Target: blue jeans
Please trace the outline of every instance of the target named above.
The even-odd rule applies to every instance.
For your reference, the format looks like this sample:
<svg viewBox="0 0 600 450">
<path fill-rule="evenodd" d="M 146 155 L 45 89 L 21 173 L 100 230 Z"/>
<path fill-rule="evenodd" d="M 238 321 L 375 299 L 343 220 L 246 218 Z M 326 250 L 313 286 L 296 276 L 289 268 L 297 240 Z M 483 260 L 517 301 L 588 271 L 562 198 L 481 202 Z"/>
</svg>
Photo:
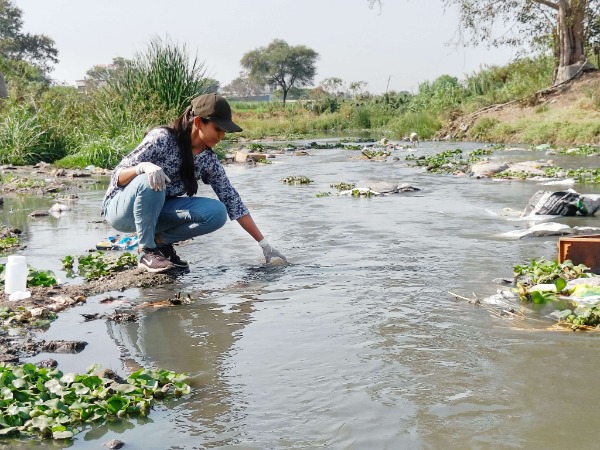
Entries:
<svg viewBox="0 0 600 450">
<path fill-rule="evenodd" d="M 199 197 L 180 197 L 166 198 L 165 190 L 155 191 L 150 188 L 147 175 L 143 173 L 136 177 L 112 198 L 107 206 L 105 218 L 110 225 L 118 231 L 130 233 L 137 232 L 140 248 L 153 248 L 158 247 L 154 237 L 158 237 L 162 245 L 170 244 L 213 232 L 223 226 L 227 219 L 227 213 L 224 204 L 214 199 Z"/>
</svg>

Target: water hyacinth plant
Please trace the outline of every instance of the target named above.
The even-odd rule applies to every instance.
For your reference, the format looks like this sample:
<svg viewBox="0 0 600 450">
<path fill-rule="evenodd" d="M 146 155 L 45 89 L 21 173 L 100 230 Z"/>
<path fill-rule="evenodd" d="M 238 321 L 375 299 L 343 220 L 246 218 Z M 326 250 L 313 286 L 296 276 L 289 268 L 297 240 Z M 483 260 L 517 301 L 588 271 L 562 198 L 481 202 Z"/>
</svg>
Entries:
<svg viewBox="0 0 600 450">
<path fill-rule="evenodd" d="M 67 276 L 72 277 L 76 275 L 82 276 L 88 281 L 97 279 L 108 274 L 121 271 L 128 268 L 137 266 L 137 256 L 131 253 L 126 252 L 116 255 L 105 254 L 102 250 L 88 255 L 76 257 L 69 255 L 62 259 L 63 267 L 67 272 Z M 77 274 L 75 271 L 75 266 L 77 262 Z"/>
<path fill-rule="evenodd" d="M 300 175 L 296 176 L 290 176 L 286 177 L 281 180 L 284 184 L 297 185 L 304 185 L 309 184 L 313 181 L 306 176 Z"/>
<path fill-rule="evenodd" d="M 147 416 L 155 398 L 176 397 L 189 393 L 191 389 L 184 381 L 188 376 L 165 370 L 153 370 L 141 369 L 129 375 L 124 383 L 114 377 L 108 378 L 106 372 L 98 371 L 99 367 L 93 364 L 84 374 L 69 373 L 64 374 L 58 369 L 39 368 L 32 364 L 18 365 L 0 363 L 0 412 L 0 436 L 37 435 L 42 438 L 69 439 L 82 430 L 81 426 L 90 423 L 100 423 L 112 417 L 139 416 Z"/>
<path fill-rule="evenodd" d="M 27 284 L 28 287 L 41 286 L 49 287 L 58 284 L 58 282 L 53 272 L 49 270 L 38 270 L 28 265 Z M 6 264 L 0 264 L 0 288 L 4 289 L 5 279 L 5 270 Z"/>
</svg>

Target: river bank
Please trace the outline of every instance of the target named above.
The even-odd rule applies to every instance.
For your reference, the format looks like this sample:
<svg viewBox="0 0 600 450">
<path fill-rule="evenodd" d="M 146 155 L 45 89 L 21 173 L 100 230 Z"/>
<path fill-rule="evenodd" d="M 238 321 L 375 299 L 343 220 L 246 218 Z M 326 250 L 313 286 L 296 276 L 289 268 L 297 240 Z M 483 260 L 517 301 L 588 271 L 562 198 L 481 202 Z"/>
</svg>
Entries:
<svg viewBox="0 0 600 450">
<path fill-rule="evenodd" d="M 488 106 L 471 113 L 457 116 L 445 124 L 436 134 L 438 139 L 466 140 L 514 144 L 550 144 L 558 146 L 579 145 L 600 145 L 600 70 L 582 73 L 580 77 L 556 88 L 549 88 L 533 93 L 527 97 L 505 103 Z"/>
</svg>

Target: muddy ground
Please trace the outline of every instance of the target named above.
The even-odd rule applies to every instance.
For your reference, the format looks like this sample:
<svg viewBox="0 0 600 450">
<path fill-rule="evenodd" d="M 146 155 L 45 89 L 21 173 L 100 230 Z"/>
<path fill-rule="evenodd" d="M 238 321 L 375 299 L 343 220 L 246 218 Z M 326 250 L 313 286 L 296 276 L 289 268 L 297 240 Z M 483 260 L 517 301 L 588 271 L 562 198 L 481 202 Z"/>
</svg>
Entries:
<svg viewBox="0 0 600 450">
<path fill-rule="evenodd" d="M 32 297 L 15 301 L 9 301 L 8 296 L 2 292 L 0 296 L 0 311 L 3 311 L 0 320 L 0 361 L 17 362 L 24 357 L 32 356 L 42 351 L 51 352 L 79 352 L 85 347 L 85 343 L 55 341 L 51 342 L 37 341 L 32 340 L 32 331 L 48 326 L 56 315 L 67 308 L 85 302 L 87 297 L 113 291 L 123 291 L 127 289 L 157 286 L 172 283 L 178 273 L 152 274 L 134 266 L 79 285 L 59 285 L 51 287 L 28 287 Z M 77 170 L 57 169 L 48 164 L 41 163 L 34 166 L 0 166 L 1 185 L 0 192 L 3 197 L 16 194 L 37 195 L 53 195 L 58 200 L 65 198 L 76 198 L 78 193 L 90 183 L 92 178 L 111 176 L 111 172 L 103 169 Z M 130 320 L 130 317 L 113 317 L 112 320 Z M 5 254 L 12 253 L 9 248 Z M 18 234 L 20 230 L 12 230 Z"/>
</svg>

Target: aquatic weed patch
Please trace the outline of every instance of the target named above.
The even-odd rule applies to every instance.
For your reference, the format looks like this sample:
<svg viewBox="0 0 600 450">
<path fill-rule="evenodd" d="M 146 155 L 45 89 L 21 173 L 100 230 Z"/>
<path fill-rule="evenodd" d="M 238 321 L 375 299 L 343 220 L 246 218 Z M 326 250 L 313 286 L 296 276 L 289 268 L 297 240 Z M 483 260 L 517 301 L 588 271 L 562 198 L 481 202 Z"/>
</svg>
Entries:
<svg viewBox="0 0 600 450">
<path fill-rule="evenodd" d="M 10 175 L 2 176 L 0 179 L 3 185 L 3 190 L 8 191 L 16 191 L 32 189 L 39 188 L 43 188 L 47 186 L 46 180 L 35 178 L 24 178 L 9 174 Z"/>
<path fill-rule="evenodd" d="M 137 266 L 137 256 L 128 252 L 124 252 L 118 256 L 114 255 L 108 255 L 101 251 L 98 251 L 85 256 L 74 257 L 69 255 L 62 259 L 63 267 L 67 272 L 67 276 L 73 277 L 78 274 L 88 280 L 94 280 L 111 273 L 118 272 Z M 78 268 L 75 270 L 75 265 Z"/>
<path fill-rule="evenodd" d="M 379 159 L 386 158 L 391 155 L 391 151 L 383 149 L 363 149 L 362 154 L 363 155 L 369 159 Z"/>
<path fill-rule="evenodd" d="M 596 184 L 600 183 L 600 168 L 595 168 L 585 167 L 574 169 L 568 169 L 557 166 L 552 167 L 547 167 L 543 169 L 545 177 L 552 178 L 572 178 L 581 184 Z M 505 170 L 492 176 L 495 178 L 502 179 L 516 179 L 525 180 L 539 177 L 539 175 L 530 172 Z"/>
<path fill-rule="evenodd" d="M 306 185 L 312 183 L 312 179 L 311 181 L 307 176 L 298 175 L 300 176 L 290 176 L 286 177 L 281 180 L 284 184 L 295 185 Z"/>
<path fill-rule="evenodd" d="M 569 169 L 565 169 L 559 167 L 547 168 L 544 171 L 547 177 L 563 177 L 574 178 L 578 183 L 585 184 L 596 184 L 600 183 L 600 168 L 585 168 Z"/>
<path fill-rule="evenodd" d="M 526 265 L 515 265 L 514 272 L 517 282 L 517 293 L 522 302 L 539 305 L 548 304 L 554 304 L 557 309 L 549 315 L 557 321 L 557 325 L 566 326 L 574 330 L 580 329 L 591 330 L 596 330 L 600 322 L 600 286 L 591 286 L 583 283 L 568 287 L 568 281 L 582 278 L 590 278 L 594 276 L 584 264 L 575 265 L 569 259 L 561 263 L 555 260 L 550 262 L 543 257 Z M 547 290 L 537 290 L 536 286 L 553 283 L 555 289 Z M 581 299 L 589 298 L 593 296 L 599 298 L 596 302 L 581 303 Z"/>
<path fill-rule="evenodd" d="M 20 245 L 20 241 L 18 237 L 14 236 L 6 236 L 0 238 L 0 252 L 4 252 L 8 249 L 12 248 L 17 247 Z"/>
<path fill-rule="evenodd" d="M 569 280 L 589 276 L 589 268 L 583 264 L 575 265 L 568 259 L 561 263 L 555 260 L 549 261 L 542 257 L 536 260 L 533 258 L 529 264 L 521 265 L 515 265 L 513 269 L 514 275 L 518 282 L 529 285 L 552 283 L 558 279 Z"/>
<path fill-rule="evenodd" d="M 370 189 L 363 189 L 355 188 L 351 190 L 351 196 L 354 197 L 365 197 L 369 198 L 374 196 L 376 194 Z"/>
<path fill-rule="evenodd" d="M 36 329 L 49 327 L 51 322 L 58 317 L 54 312 L 47 310 L 43 310 L 42 314 L 38 315 L 34 317 L 30 309 L 22 306 L 10 307 L 0 307 L 0 326 L 4 331 L 8 328 L 22 327 L 24 329 L 36 328 Z"/>
<path fill-rule="evenodd" d="M 39 368 L 32 364 L 16 365 L 0 363 L 0 391 L 2 395 L 0 402 L 0 435 L 6 436 L 29 435 L 42 438 L 69 439 L 79 432 L 84 424 L 101 423 L 113 417 L 147 416 L 155 399 L 180 396 L 189 393 L 192 389 L 184 382 L 188 376 L 161 369 L 157 370 L 141 369 L 132 373 L 122 382 L 116 378 L 107 378 L 97 371 L 99 367 L 95 364 L 83 374 L 70 373 L 64 374 L 58 369 Z"/>
<path fill-rule="evenodd" d="M 28 270 L 26 286 L 28 287 L 41 286 L 49 287 L 58 284 L 58 282 L 53 272 L 49 270 L 38 270 L 28 265 Z M 0 264 L 0 288 L 4 289 L 5 279 L 5 270 L 6 264 Z"/>
<path fill-rule="evenodd" d="M 588 145 L 582 145 L 580 146 L 567 148 L 563 148 L 559 150 L 560 154 L 570 155 L 587 156 L 597 156 L 600 152 L 600 148 L 596 146 Z"/>
<path fill-rule="evenodd" d="M 490 298 L 491 302 L 481 301 L 476 297 L 471 299 L 449 292 L 455 297 L 483 307 L 496 317 L 516 321 L 521 327 L 528 322 L 545 324 L 544 329 L 583 331 L 600 331 L 600 276 L 589 272 L 589 268 L 583 264 L 574 264 L 569 259 L 562 262 L 546 260 L 542 257 L 527 264 L 515 265 L 513 269 L 514 279 L 514 287 L 509 290 L 500 290 Z M 543 319 L 533 317 L 542 313 Z M 548 328 L 549 321 L 555 322 Z"/>
<path fill-rule="evenodd" d="M 355 188 L 356 184 L 355 183 L 339 182 L 341 183 L 332 184 L 329 186 L 336 189 L 339 191 L 350 190 L 354 188 Z"/>
<path fill-rule="evenodd" d="M 416 166 L 424 167 L 429 172 L 440 174 L 452 174 L 458 171 L 463 172 L 468 172 L 470 165 L 479 162 L 483 160 L 483 156 L 487 156 L 492 154 L 495 149 L 479 149 L 469 152 L 465 155 L 461 149 L 447 150 L 425 157 L 417 157 L 413 154 L 410 154 L 405 157 L 405 161 L 413 161 Z"/>
</svg>

